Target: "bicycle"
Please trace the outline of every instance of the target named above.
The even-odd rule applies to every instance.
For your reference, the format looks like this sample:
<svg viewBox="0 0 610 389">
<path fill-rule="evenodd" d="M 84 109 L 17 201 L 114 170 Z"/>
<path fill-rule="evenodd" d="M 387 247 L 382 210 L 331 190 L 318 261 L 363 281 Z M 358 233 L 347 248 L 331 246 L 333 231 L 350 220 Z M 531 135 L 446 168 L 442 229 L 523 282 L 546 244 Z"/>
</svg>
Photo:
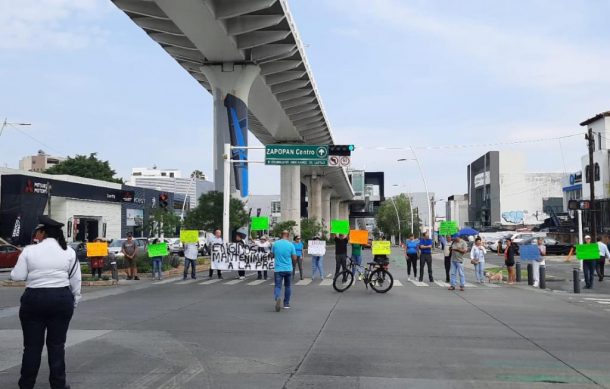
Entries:
<svg viewBox="0 0 610 389">
<path fill-rule="evenodd" d="M 360 274 L 358 278 L 363 280 L 366 288 L 370 285 L 372 289 L 378 293 L 387 293 L 393 286 L 393 277 L 388 270 L 389 262 L 388 258 L 376 258 L 375 261 L 367 263 L 368 267 L 356 264 L 349 256 L 348 258 L 349 262 L 348 266 L 348 270 L 344 270 L 336 275 L 333 280 L 333 287 L 336 291 L 341 293 L 350 288 L 354 280 L 354 274 L 357 269 Z"/>
</svg>

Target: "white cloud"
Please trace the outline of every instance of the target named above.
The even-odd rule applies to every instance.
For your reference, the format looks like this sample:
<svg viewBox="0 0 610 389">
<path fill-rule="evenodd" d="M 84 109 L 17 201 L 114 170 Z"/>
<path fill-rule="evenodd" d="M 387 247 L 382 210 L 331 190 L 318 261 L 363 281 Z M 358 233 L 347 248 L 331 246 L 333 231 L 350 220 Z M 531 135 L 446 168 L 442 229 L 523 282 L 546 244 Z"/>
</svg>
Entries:
<svg viewBox="0 0 610 389">
<path fill-rule="evenodd" d="M 471 58 L 473 67 L 481 68 L 505 81 L 509 81 L 514 84 L 543 86 L 544 87 L 569 86 L 584 83 L 610 82 L 610 53 L 606 48 L 590 46 L 585 43 L 576 45 L 560 39 L 531 32 L 526 33 L 517 28 L 509 30 L 462 18 L 444 16 L 440 13 L 428 14 L 398 0 L 378 0 L 372 1 L 356 0 L 340 1 L 342 11 L 353 14 L 355 20 L 363 21 L 362 26 L 373 30 L 383 25 L 405 33 L 413 32 L 422 33 L 446 43 L 465 58 Z M 377 21 L 376 26 L 370 21 Z"/>
<path fill-rule="evenodd" d="M 106 33 L 100 27 L 95 25 L 95 20 L 109 10 L 108 4 L 100 0 L 0 0 L 0 49 L 78 49 L 86 47 L 95 42 L 104 39 Z"/>
</svg>

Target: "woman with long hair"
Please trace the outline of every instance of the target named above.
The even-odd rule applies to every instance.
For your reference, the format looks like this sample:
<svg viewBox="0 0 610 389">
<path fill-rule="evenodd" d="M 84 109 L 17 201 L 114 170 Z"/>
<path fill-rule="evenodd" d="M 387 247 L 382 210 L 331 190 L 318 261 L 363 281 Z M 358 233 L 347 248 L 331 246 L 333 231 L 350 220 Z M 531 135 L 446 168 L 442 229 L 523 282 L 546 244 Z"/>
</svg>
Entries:
<svg viewBox="0 0 610 389">
<path fill-rule="evenodd" d="M 515 264 L 516 264 L 515 260 L 515 256 L 516 248 L 511 239 L 507 239 L 506 242 L 507 246 L 505 252 L 505 264 L 507 268 L 508 274 L 508 284 L 510 285 L 515 284 L 516 280 Z"/>
<path fill-rule="evenodd" d="M 63 224 L 51 219 L 47 216 L 41 216 L 35 230 L 34 237 L 37 244 L 27 246 L 20 255 L 17 263 L 11 273 L 11 280 L 26 280 L 26 289 L 22 297 L 19 315 L 23 333 L 24 349 L 19 384 L 20 388 L 34 388 L 41 361 L 41 354 L 46 340 L 50 374 L 49 379 L 51 388 L 66 388 L 65 361 L 65 345 L 68 328 L 74 310 L 81 296 L 81 275 L 80 266 L 73 249 L 67 246 L 62 229 Z"/>
</svg>

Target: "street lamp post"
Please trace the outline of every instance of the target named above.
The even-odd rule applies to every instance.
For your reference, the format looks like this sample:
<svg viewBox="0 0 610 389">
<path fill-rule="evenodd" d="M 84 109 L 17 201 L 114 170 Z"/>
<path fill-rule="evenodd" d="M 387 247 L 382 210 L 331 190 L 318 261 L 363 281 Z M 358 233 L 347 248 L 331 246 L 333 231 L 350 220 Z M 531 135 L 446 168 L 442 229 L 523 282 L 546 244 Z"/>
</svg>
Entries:
<svg viewBox="0 0 610 389">
<path fill-rule="evenodd" d="M 395 209 L 396 213 L 398 228 L 398 234 L 399 246 L 402 242 L 401 237 L 401 229 L 400 218 L 398 210 L 393 197 L 390 197 L 390 198 Z"/>
<path fill-rule="evenodd" d="M 427 202 L 428 214 L 428 226 L 431 239 L 432 238 L 434 226 L 433 225 L 432 218 L 431 201 L 428 188 L 427 182 L 424 174 L 419 160 L 413 148 L 410 146 L 411 151 L 413 154 L 414 158 L 409 159 L 405 158 L 398 159 L 397 161 L 400 162 L 411 160 L 415 160 L 417 164 L 420 175 L 424 184 L 427 199 L 426 204 Z"/>
<path fill-rule="evenodd" d="M 10 125 L 11 126 L 29 126 L 32 124 L 30 123 L 14 123 L 8 122 L 6 116 L 0 128 L 0 136 L 1 136 L 5 128 Z"/>
<path fill-rule="evenodd" d="M 405 193 L 407 194 L 410 211 L 410 226 L 411 234 L 414 234 L 414 217 L 412 203 L 412 198 L 409 193 Z M 399 185 L 395 184 L 392 185 L 395 187 L 399 187 Z"/>
</svg>

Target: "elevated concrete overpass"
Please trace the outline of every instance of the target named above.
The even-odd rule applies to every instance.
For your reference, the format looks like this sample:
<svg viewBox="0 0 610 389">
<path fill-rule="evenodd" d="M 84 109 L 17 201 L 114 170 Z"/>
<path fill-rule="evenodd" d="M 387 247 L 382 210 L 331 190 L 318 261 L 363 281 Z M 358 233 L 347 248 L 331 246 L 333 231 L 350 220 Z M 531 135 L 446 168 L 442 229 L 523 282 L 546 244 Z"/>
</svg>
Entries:
<svg viewBox="0 0 610 389">
<path fill-rule="evenodd" d="M 223 143 L 230 143 L 235 146 L 247 146 L 247 131 L 252 132 L 263 144 L 278 143 L 333 144 L 334 139 L 298 33 L 286 0 L 111 0 L 114 4 L 182 66 L 198 82 L 214 97 L 214 179 L 217 191 L 223 189 Z M 296 220 L 300 217 L 300 183 L 304 183 L 308 186 L 309 216 L 326 222 L 335 217 L 347 217 L 347 202 L 353 198 L 353 192 L 346 170 L 338 167 L 317 167 L 281 166 L 281 179 L 282 218 Z M 248 164 L 235 164 L 232 188 L 240 191 L 242 196 L 248 196 Z M 247 159 L 247 150 L 234 151 L 233 159 Z"/>
</svg>

